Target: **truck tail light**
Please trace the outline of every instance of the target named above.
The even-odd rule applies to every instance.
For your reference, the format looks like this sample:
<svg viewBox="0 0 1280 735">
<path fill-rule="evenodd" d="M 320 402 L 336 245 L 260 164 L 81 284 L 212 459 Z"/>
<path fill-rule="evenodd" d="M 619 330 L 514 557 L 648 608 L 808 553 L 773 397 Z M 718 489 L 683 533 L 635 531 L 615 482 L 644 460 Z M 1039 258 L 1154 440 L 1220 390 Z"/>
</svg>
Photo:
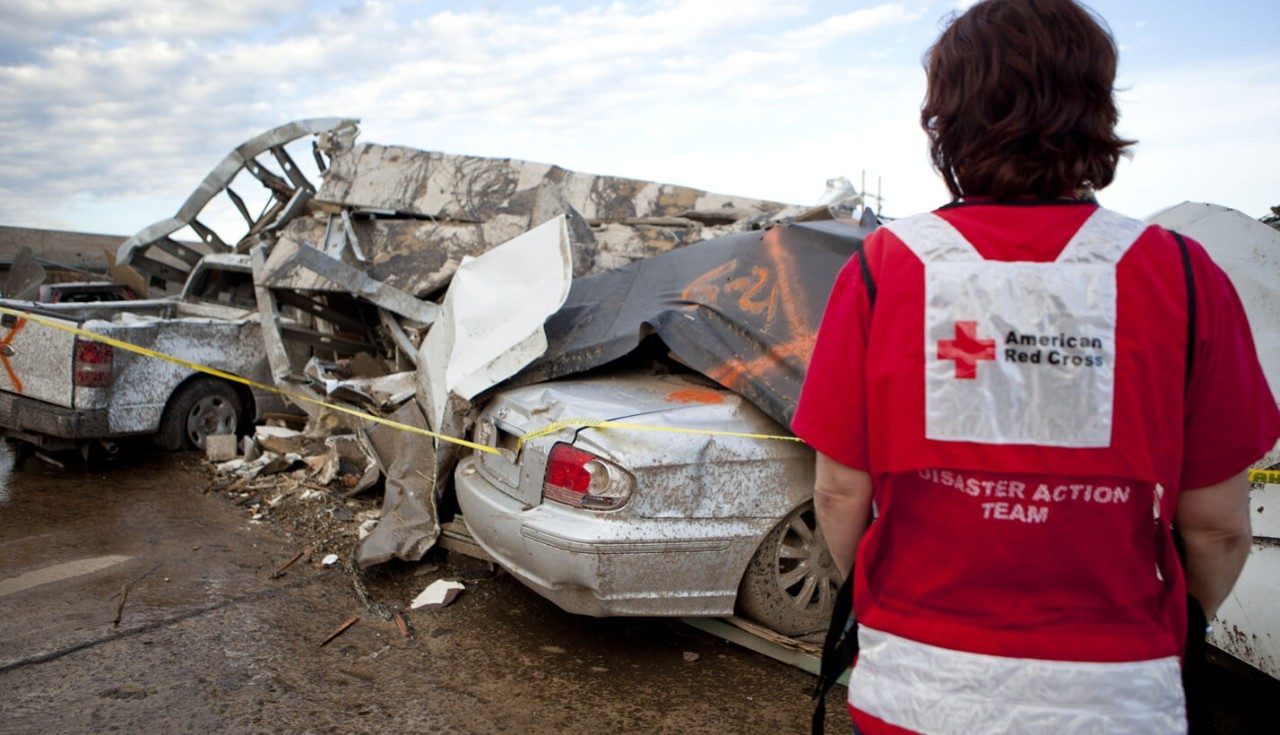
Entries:
<svg viewBox="0 0 1280 735">
<path fill-rule="evenodd" d="M 578 508 L 594 510 L 613 510 L 625 504 L 630 496 L 635 482 L 629 473 L 591 453 L 562 442 L 554 445 L 549 455 L 544 477 L 543 498 Z"/>
<path fill-rule="evenodd" d="M 112 384 L 113 374 L 113 349 L 110 345 L 94 341 L 77 339 L 75 343 L 74 360 L 74 385 L 78 387 L 104 387 Z"/>
</svg>

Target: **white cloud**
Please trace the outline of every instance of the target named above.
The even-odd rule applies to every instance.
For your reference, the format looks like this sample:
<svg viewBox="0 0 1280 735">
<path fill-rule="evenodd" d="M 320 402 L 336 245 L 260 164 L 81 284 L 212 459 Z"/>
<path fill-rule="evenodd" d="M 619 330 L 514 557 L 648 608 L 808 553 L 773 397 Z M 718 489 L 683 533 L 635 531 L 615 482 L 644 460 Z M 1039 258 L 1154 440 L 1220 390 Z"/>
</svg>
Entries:
<svg viewBox="0 0 1280 735">
<path fill-rule="evenodd" d="M 863 34 L 876 29 L 908 23 L 918 19 L 922 14 L 920 10 L 912 11 L 900 4 L 884 4 L 829 17 L 813 25 L 783 34 L 782 42 L 789 47 L 800 47 L 808 49 L 829 45 L 851 36 Z"/>
<path fill-rule="evenodd" d="M 1280 59 L 1274 57 L 1242 59 L 1174 68 L 1122 80 L 1120 133 L 1139 139 L 1131 162 L 1122 162 L 1116 182 L 1105 194 L 1133 214 L 1142 216 L 1187 199 L 1213 202 L 1236 208 L 1258 218 L 1280 203 L 1280 168 L 1274 165 L 1275 152 L 1280 150 Z"/>
<path fill-rule="evenodd" d="M 577 170 L 663 180 L 726 192 L 805 203 L 817 200 L 829 176 L 882 175 L 890 213 L 904 214 L 944 202 L 946 193 L 930 170 L 917 118 L 924 83 L 918 56 L 936 33 L 935 14 L 913 0 L 862 5 L 771 0 L 743 0 L 731 6 L 697 0 L 654 0 L 513 8 L 498 3 L 454 5 L 453 9 L 421 13 L 425 5 L 367 1 L 323 11 L 293 0 L 180 4 L 149 0 L 46 4 L 17 0 L 0 7 L 0 215 L 0 223 L 130 232 L 171 214 L 206 172 L 232 147 L 258 132 L 295 118 L 336 115 L 362 117 L 362 139 L 482 155 L 509 156 L 556 163 Z M 1113 197 L 1117 205 L 1171 198 L 1169 168 L 1212 155 L 1235 140 L 1266 143 L 1276 119 L 1275 69 L 1242 76 L 1223 66 L 1133 83 L 1135 99 L 1125 107 L 1125 128 L 1144 140 L 1137 161 L 1123 169 Z M 1274 172 L 1247 177 L 1235 172 L 1200 180 L 1274 182 Z M 1196 132 L 1226 125 L 1213 111 L 1231 115 L 1230 135 L 1216 139 Z M 36 40 L 10 45 L 9 35 L 24 33 Z M 1217 199 L 1231 205 L 1237 191 L 1224 189 Z"/>
<path fill-rule="evenodd" d="M 366 2 L 334 13 L 301 15 L 284 31 L 272 25 L 300 7 L 294 2 L 183 4 L 143 0 L 72 5 L 21 3 L 3 11 L 16 24 L 57 29 L 49 44 L 0 69 L 0 95 L 9 102 L 0 114 L 0 220 L 90 228 L 139 227 L 171 213 L 159 210 L 136 222 L 87 223 L 74 221 L 100 201 L 102 211 L 113 201 L 179 200 L 229 148 L 260 130 L 294 118 L 334 114 L 363 117 L 366 140 L 547 160 L 588 170 L 678 180 L 719 181 L 722 156 L 769 145 L 779 120 L 784 135 L 802 136 L 817 101 L 840 94 L 851 76 L 824 67 L 813 51 L 839 40 L 908 22 L 913 16 L 898 5 L 886 4 L 826 18 L 802 18 L 808 4 L 773 0 L 741 0 L 728 11 L 722 4 L 688 0 L 590 5 L 579 10 L 550 5 L 525 13 L 482 5 L 405 19 L 392 3 Z M 719 156 L 700 171 L 679 163 L 704 150 Z M 649 165 L 665 148 L 672 151 L 670 171 Z M 201 28 L 205 37 L 179 30 Z"/>
</svg>

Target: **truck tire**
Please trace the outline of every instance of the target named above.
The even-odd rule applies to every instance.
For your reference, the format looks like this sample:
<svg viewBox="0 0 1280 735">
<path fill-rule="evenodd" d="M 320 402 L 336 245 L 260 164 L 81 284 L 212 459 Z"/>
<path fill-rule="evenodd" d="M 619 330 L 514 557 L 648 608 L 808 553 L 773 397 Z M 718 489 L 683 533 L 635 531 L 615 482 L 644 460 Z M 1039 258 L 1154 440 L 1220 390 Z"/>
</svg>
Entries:
<svg viewBox="0 0 1280 735">
<path fill-rule="evenodd" d="M 203 449 L 205 437 L 210 435 L 236 433 L 243 423 L 244 409 L 240 398 L 232 386 L 223 381 L 206 377 L 198 377 L 180 386 L 170 399 L 161 420 L 155 441 L 162 448 L 171 451 L 186 449 Z"/>
<path fill-rule="evenodd" d="M 807 501 L 788 514 L 764 539 L 749 564 L 740 585 L 737 599 L 739 611 L 747 617 L 781 634 L 792 636 L 813 633 L 827 628 L 836 595 L 843 581 L 828 551 L 825 540 L 817 524 L 812 501 Z"/>
</svg>

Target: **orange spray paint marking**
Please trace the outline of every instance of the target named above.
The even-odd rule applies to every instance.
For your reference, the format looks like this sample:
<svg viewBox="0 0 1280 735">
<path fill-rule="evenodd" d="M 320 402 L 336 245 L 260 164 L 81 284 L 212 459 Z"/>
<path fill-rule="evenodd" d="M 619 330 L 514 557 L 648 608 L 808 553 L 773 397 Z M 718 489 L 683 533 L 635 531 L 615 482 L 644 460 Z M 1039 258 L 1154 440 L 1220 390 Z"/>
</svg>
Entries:
<svg viewBox="0 0 1280 735">
<path fill-rule="evenodd" d="M 718 298 L 721 286 L 717 281 L 733 272 L 739 262 L 735 259 L 722 264 L 700 276 L 687 286 L 682 293 L 682 298 L 686 301 L 703 301 L 709 303 L 715 302 Z"/>
<path fill-rule="evenodd" d="M 724 402 L 723 394 L 715 390 L 709 389 L 699 389 L 695 388 L 675 391 L 666 396 L 666 400 L 670 402 L 710 404 L 720 404 Z"/>
<path fill-rule="evenodd" d="M 747 313 L 758 315 L 768 310 L 767 322 L 771 322 L 774 314 L 778 291 L 776 285 L 770 286 L 770 281 L 773 275 L 768 269 L 760 267 L 753 267 L 751 278 L 739 278 L 729 284 L 727 290 L 742 290 L 743 294 L 738 302 L 739 309 Z M 758 298 L 767 288 L 767 292 L 763 299 Z"/>
<path fill-rule="evenodd" d="M 0 364 L 2 364 L 11 382 L 13 389 L 16 393 L 24 393 L 23 384 L 13 368 L 9 360 L 9 355 L 0 352 Z M 13 339 L 23 328 L 26 324 L 26 319 L 18 319 L 15 324 L 4 338 L 0 340 L 0 347 L 9 347 Z"/>
<path fill-rule="evenodd" d="M 794 287 L 799 282 L 793 278 L 793 264 L 790 254 L 781 244 L 777 229 L 766 234 L 763 241 L 766 254 L 773 263 L 776 276 L 776 282 L 779 286 L 779 295 L 788 327 L 793 332 L 805 330 L 806 320 L 808 296 L 803 290 Z"/>
</svg>

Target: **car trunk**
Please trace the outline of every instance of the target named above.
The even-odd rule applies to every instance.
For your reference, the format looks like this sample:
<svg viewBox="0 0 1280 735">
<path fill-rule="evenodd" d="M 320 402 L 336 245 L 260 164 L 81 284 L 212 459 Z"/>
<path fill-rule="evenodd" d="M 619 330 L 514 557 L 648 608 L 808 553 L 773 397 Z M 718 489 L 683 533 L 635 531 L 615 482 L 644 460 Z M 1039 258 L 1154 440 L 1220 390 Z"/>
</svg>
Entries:
<svg viewBox="0 0 1280 735">
<path fill-rule="evenodd" d="M 644 376 L 626 375 L 537 385 L 513 390 L 500 395 L 478 420 L 474 435 L 477 442 L 499 449 L 499 454 L 481 454 L 478 469 L 502 492 L 531 508 L 540 503 L 548 453 L 556 441 L 573 442 L 576 431 L 569 427 L 551 436 L 520 446 L 519 437 L 566 419 L 619 420 L 672 409 L 680 405 L 719 398 L 725 390 L 679 376 Z"/>
</svg>

